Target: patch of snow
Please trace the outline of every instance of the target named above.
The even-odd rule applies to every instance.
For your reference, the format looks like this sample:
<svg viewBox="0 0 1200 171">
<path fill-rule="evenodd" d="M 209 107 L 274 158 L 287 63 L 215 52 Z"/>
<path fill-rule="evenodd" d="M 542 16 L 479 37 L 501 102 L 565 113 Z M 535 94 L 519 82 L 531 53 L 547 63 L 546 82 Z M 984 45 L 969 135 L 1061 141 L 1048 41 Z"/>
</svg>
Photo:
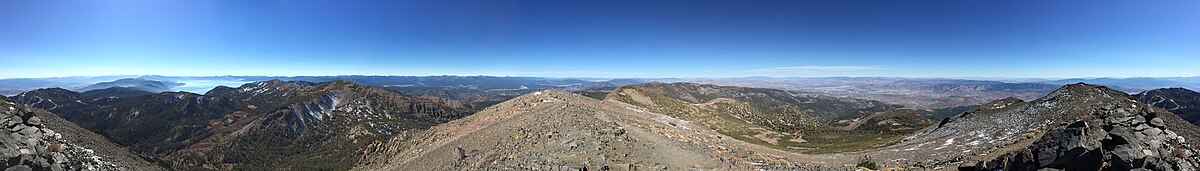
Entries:
<svg viewBox="0 0 1200 171">
<path fill-rule="evenodd" d="M 998 109 L 1006 107 L 1008 104 L 1004 104 L 1002 105 L 996 106 L 991 109 Z"/>
<path fill-rule="evenodd" d="M 953 144 L 954 142 L 954 138 L 950 138 L 950 139 L 945 140 L 943 144 L 940 146 L 934 149 L 935 150 L 939 150 L 947 147 Z"/>
<path fill-rule="evenodd" d="M 640 109 L 628 107 L 624 107 L 627 109 L 641 113 L 648 113 L 645 111 Z"/>
<path fill-rule="evenodd" d="M 974 140 L 976 141 L 972 141 L 967 144 L 969 145 L 976 146 L 981 144 L 982 143 L 978 140 Z"/>
<path fill-rule="evenodd" d="M 902 150 L 907 151 L 912 151 L 917 150 L 918 146 L 915 146 L 908 148 Z"/>
</svg>

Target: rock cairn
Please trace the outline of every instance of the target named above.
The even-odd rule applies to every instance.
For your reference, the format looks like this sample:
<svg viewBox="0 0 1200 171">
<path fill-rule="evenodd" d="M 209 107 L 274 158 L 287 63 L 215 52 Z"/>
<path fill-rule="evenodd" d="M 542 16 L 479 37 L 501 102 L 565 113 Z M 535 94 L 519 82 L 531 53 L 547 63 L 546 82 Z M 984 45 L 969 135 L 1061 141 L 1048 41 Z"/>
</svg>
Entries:
<svg viewBox="0 0 1200 171">
<path fill-rule="evenodd" d="M 1 102 L 0 107 L 0 126 L 4 126 L 0 131 L 0 164 L 6 171 L 15 170 L 50 170 L 54 171 L 65 170 L 127 170 L 105 161 L 101 157 L 96 155 L 93 150 L 72 144 L 63 139 L 62 135 L 46 127 L 43 123 L 43 119 L 38 117 L 32 109 L 9 102 Z"/>
</svg>

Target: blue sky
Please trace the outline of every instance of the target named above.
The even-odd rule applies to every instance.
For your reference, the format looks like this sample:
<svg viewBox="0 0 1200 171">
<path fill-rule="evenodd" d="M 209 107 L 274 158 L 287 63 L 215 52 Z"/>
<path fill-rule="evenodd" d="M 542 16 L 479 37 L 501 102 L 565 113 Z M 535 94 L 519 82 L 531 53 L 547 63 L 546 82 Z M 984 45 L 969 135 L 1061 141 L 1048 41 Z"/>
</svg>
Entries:
<svg viewBox="0 0 1200 171">
<path fill-rule="evenodd" d="M 429 1 L 384 0 L 374 1 L 317 1 L 295 0 L 261 1 L 169 1 L 145 0 L 86 1 L 0 0 L 0 78 L 142 74 L 171 75 L 332 75 L 355 74 L 380 75 L 449 75 L 637 77 L 836 76 L 956 77 L 1083 77 L 1200 76 L 1200 1 L 950 1 L 683 1 L 560 1 L 449 0 Z"/>
</svg>

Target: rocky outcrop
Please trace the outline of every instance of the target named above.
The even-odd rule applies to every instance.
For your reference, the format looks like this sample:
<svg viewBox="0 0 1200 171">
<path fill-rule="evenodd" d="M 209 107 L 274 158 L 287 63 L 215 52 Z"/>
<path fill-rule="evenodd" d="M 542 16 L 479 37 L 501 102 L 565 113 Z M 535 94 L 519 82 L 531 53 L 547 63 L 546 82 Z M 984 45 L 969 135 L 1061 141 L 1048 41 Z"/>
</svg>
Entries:
<svg viewBox="0 0 1200 171">
<path fill-rule="evenodd" d="M 1079 170 L 1197 170 L 1196 148 L 1186 142 L 1188 138 L 1175 132 L 1181 130 L 1193 133 L 1195 128 L 1190 129 L 1168 126 L 1182 121 L 1171 113 L 1136 102 L 1120 93 L 1108 93 L 1111 89 L 1086 85 L 1069 85 L 1064 88 L 1082 88 L 1050 98 L 1069 98 L 1083 102 L 1100 102 L 1104 105 L 1082 105 L 1078 103 L 1056 103 L 1076 110 L 1072 112 L 1087 111 L 1091 112 L 1061 115 L 1059 124 L 1050 126 L 1043 135 L 1026 148 L 1007 153 L 993 159 L 964 164 L 960 169 L 969 170 L 1033 170 L 1046 169 Z M 1055 101 L 1042 101 L 1042 104 L 1051 104 Z M 1099 94 L 1087 94 L 1093 92 L 1106 92 Z"/>
<path fill-rule="evenodd" d="M 56 116 L 5 100 L 0 100 L 0 125 L 0 157 L 0 167 L 10 170 L 161 170 L 156 166 L 151 165 L 144 160 L 130 161 L 138 158 L 127 152 L 116 154 L 110 152 L 123 149 L 112 146 L 104 146 L 106 139 L 88 139 L 93 142 L 79 142 L 80 138 L 100 138 L 95 135 L 90 136 L 70 137 L 82 134 L 92 134 L 88 132 L 75 132 L 83 129 L 53 129 L 54 126 L 63 127 L 66 121 Z M 124 155 L 119 158 L 110 157 L 114 155 Z M 66 131 L 61 134 L 57 131 Z M 95 149 L 99 147 L 108 149 Z"/>
</svg>

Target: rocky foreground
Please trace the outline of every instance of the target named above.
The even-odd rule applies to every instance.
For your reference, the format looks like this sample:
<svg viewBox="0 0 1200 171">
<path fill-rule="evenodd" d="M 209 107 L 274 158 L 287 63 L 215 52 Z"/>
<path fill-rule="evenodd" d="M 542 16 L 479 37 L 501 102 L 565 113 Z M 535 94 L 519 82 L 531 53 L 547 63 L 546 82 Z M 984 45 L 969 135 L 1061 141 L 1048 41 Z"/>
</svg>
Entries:
<svg viewBox="0 0 1200 171">
<path fill-rule="evenodd" d="M 1136 101 L 1128 94 L 1105 87 L 1079 83 L 1067 85 L 1039 99 L 1028 101 L 1012 98 L 995 101 L 982 105 L 978 109 L 945 119 L 940 123 L 908 137 L 902 142 L 887 148 L 859 153 L 862 155 L 876 157 L 882 166 L 904 168 L 978 170 L 1033 170 L 1046 169 L 1085 170 L 1129 170 L 1134 169 L 1169 170 L 1195 170 L 1199 160 L 1195 157 L 1196 151 L 1197 127 L 1193 126 L 1174 114 Z"/>
<path fill-rule="evenodd" d="M 1198 165 L 1197 152 L 1197 129 L 1182 118 L 1163 109 L 1154 107 L 1134 100 L 1128 95 L 1118 91 L 1104 87 L 1082 84 L 1071 84 L 1033 103 L 1026 103 L 1025 110 L 1041 108 L 1049 113 L 1055 122 L 1047 126 L 1043 135 L 1026 148 L 1004 154 L 994 159 L 964 164 L 960 169 L 989 170 L 997 169 L 1014 170 L 1036 170 L 1040 168 L 1071 170 L 1158 170 L 1163 171 L 1186 170 L 1197 170 Z"/>
<path fill-rule="evenodd" d="M 7 99 L 0 98 L 0 127 L 0 147 L 0 165 L 9 170 L 163 170 L 159 167 L 140 158 L 102 137 L 79 127 L 53 114 L 26 106 L 13 103 Z"/>
</svg>

